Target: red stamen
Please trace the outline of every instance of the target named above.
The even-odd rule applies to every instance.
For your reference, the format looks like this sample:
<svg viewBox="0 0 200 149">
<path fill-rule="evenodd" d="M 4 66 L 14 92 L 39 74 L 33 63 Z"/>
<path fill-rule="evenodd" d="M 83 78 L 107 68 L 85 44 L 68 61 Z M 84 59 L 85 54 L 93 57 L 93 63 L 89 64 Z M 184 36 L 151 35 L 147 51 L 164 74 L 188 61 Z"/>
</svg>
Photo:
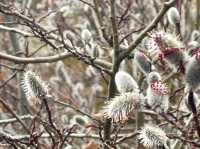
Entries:
<svg viewBox="0 0 200 149">
<path fill-rule="evenodd" d="M 169 93 L 166 86 L 164 86 L 166 85 L 162 83 L 157 81 L 153 81 L 151 84 L 151 87 L 154 92 L 154 93 L 162 95 L 165 95 Z"/>
</svg>

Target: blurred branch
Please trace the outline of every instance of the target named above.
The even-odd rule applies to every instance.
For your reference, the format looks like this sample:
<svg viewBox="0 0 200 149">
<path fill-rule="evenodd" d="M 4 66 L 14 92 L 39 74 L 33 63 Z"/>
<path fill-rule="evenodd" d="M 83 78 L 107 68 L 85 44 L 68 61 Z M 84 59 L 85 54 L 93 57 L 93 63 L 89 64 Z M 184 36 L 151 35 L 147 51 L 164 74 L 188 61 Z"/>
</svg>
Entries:
<svg viewBox="0 0 200 149">
<path fill-rule="evenodd" d="M 23 140 L 28 139 L 32 136 L 28 135 L 10 135 L 7 133 L 0 131 L 0 138 L 4 136 L 5 137 L 9 138 L 13 140 Z M 73 133 L 68 136 L 68 137 L 72 138 L 81 139 L 86 138 L 99 139 L 99 136 L 94 134 L 90 134 L 90 135 L 82 133 Z M 44 133 L 39 137 L 43 138 L 47 138 L 51 137 L 48 133 Z M 69 134 L 67 133 L 65 134 L 63 135 L 65 136 Z"/>
<path fill-rule="evenodd" d="M 52 56 L 41 57 L 37 57 L 31 58 L 32 57 L 27 58 L 14 56 L 0 52 L 0 58 L 3 59 L 17 63 L 21 63 L 25 64 L 32 63 L 50 63 L 55 62 L 61 60 L 63 60 L 70 57 L 74 57 L 71 53 L 67 52 L 65 52 Z M 110 69 L 112 65 L 112 64 L 104 60 L 98 59 L 94 59 L 94 64 L 97 64 L 108 69 Z"/>
<path fill-rule="evenodd" d="M 100 0 L 93 0 L 94 5 L 94 9 L 95 13 L 96 14 L 100 29 L 99 30 L 99 34 L 102 35 L 106 42 L 107 41 L 111 46 L 111 42 L 106 33 L 106 32 L 103 22 L 103 17 L 101 15 L 99 7 L 100 6 L 99 1 Z"/>
<path fill-rule="evenodd" d="M 18 71 L 14 71 L 8 78 L 9 79 L 7 79 L 1 84 L 0 85 L 0 89 L 4 87 L 8 82 L 14 78 L 15 78 L 16 74 L 17 76 Z"/>
<path fill-rule="evenodd" d="M 0 66 L 13 70 L 23 71 L 25 69 L 18 68 L 8 65 L 0 63 Z"/>
<path fill-rule="evenodd" d="M 111 21 L 112 27 L 113 45 L 113 53 L 114 53 L 112 57 L 112 62 L 113 64 L 112 69 L 112 73 L 110 77 L 108 89 L 108 100 L 109 100 L 115 96 L 116 89 L 115 84 L 115 75 L 118 70 L 120 66 L 121 60 L 118 59 L 119 55 L 119 44 L 118 33 L 118 29 L 116 21 L 115 10 L 115 0 L 111 0 L 110 2 L 111 2 L 110 6 L 111 12 Z M 109 149 L 108 145 L 109 146 L 111 142 L 110 138 L 111 132 L 111 126 L 112 124 L 111 119 L 106 119 L 104 125 L 104 140 L 106 145 L 104 145 L 104 149 Z"/>
<path fill-rule="evenodd" d="M 9 31 L 15 33 L 17 33 L 25 37 L 35 37 L 33 34 L 20 30 L 13 27 L 9 27 L 2 25 L 0 25 L 0 30 Z"/>
<path fill-rule="evenodd" d="M 195 0 L 197 1 L 196 6 L 196 29 L 198 30 L 200 27 L 200 0 Z"/>
<path fill-rule="evenodd" d="M 176 134 L 167 134 L 167 136 L 171 139 L 177 139 L 184 143 L 189 143 L 197 147 L 200 147 L 200 143 L 196 142 L 196 140 L 192 140 L 185 138 L 181 136 L 177 136 Z"/>
<path fill-rule="evenodd" d="M 10 55 L 5 55 L 7 54 L 0 53 L 0 58 L 9 60 L 13 61 L 17 63 L 36 63 L 49 62 L 47 63 L 53 62 L 70 57 L 74 57 L 79 60 L 89 65 L 91 65 L 96 68 L 109 74 L 111 74 L 110 70 L 106 70 L 112 67 L 108 62 L 104 62 L 103 60 L 99 60 L 90 56 L 79 52 L 75 49 L 70 48 L 69 46 L 65 44 L 64 39 L 61 33 L 63 32 L 60 32 L 61 37 L 55 34 L 53 34 L 53 32 L 47 30 L 39 24 L 36 22 L 34 18 L 25 16 L 25 15 L 8 5 L 6 5 L 2 3 L 0 3 L 0 12 L 1 12 L 7 15 L 11 15 L 23 21 L 26 26 L 30 28 L 33 33 L 35 37 L 39 38 L 39 39 L 47 44 L 51 47 L 56 50 L 57 50 L 61 47 L 56 46 L 56 44 L 52 41 L 56 41 L 64 45 L 61 45 L 62 49 L 63 47 L 69 52 L 64 52 L 60 54 L 53 56 L 46 57 L 32 58 L 28 59 L 24 58 L 14 57 Z"/>
<path fill-rule="evenodd" d="M 78 0 L 81 2 L 93 8 L 95 7 L 90 3 L 87 3 L 89 2 L 82 0 Z"/>
<path fill-rule="evenodd" d="M 80 110 L 74 106 L 64 102 L 60 101 L 56 99 L 52 100 L 56 103 L 57 103 L 66 107 L 68 107 L 83 115 L 86 116 L 90 119 L 99 123 L 101 123 L 101 121 L 97 119 L 96 119 L 89 114 L 86 113 Z"/>
<path fill-rule="evenodd" d="M 63 137 L 61 132 L 57 127 L 55 123 L 53 122 L 51 109 L 50 108 L 48 104 L 48 100 L 47 102 L 48 98 L 44 97 L 42 98 L 41 98 L 45 106 L 48 117 L 48 122 L 49 120 L 50 125 L 55 131 L 59 137 L 61 142 L 62 140 L 63 142 Z"/>
<path fill-rule="evenodd" d="M 11 123 L 18 122 L 18 119 L 14 118 L 10 118 L 8 119 L 0 120 L 0 125 Z M 23 120 L 29 119 L 33 119 L 33 116 L 31 115 L 22 115 L 24 116 L 19 116 L 20 119 Z"/>
<path fill-rule="evenodd" d="M 117 144 L 124 142 L 126 140 L 131 139 L 137 136 L 138 134 L 138 132 L 134 132 L 132 133 L 127 135 L 117 140 L 116 143 Z"/>
<path fill-rule="evenodd" d="M 26 131 L 26 132 L 30 134 L 30 130 L 29 129 L 25 124 L 20 118 L 11 108 L 5 101 L 5 100 L 0 97 L 0 101 L 3 106 L 14 116 L 23 127 Z"/>
</svg>

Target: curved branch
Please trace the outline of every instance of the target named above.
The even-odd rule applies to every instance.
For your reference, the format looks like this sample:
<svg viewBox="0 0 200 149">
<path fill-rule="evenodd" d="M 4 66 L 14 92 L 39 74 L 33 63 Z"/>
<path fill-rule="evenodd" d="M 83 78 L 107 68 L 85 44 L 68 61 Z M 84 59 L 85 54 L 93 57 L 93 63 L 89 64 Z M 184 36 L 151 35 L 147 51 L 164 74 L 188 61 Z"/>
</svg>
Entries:
<svg viewBox="0 0 200 149">
<path fill-rule="evenodd" d="M 19 34 L 25 37 L 34 37 L 34 35 L 28 32 L 17 29 L 13 27 L 9 27 L 2 25 L 0 25 L 0 30 L 8 31 Z"/>
<path fill-rule="evenodd" d="M 2 53 L 0 51 L 0 59 L 2 59 L 10 61 L 17 63 L 21 63 L 25 64 L 32 63 L 50 63 L 55 62 L 61 60 L 63 60 L 70 57 L 74 57 L 71 53 L 67 52 L 64 52 L 53 56 L 39 57 L 29 57 L 29 58 L 13 56 L 8 54 Z M 94 59 L 94 61 L 93 62 L 98 65 L 107 69 L 109 69 L 113 66 L 112 65 L 111 63 L 104 60 L 98 59 Z"/>
</svg>

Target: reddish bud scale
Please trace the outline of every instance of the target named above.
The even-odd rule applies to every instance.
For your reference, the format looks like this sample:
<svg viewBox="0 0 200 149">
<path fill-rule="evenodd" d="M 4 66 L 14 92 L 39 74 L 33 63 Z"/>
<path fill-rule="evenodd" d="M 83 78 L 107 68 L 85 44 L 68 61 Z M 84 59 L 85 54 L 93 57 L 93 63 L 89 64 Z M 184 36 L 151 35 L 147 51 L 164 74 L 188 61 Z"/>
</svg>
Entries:
<svg viewBox="0 0 200 149">
<path fill-rule="evenodd" d="M 191 55 L 191 56 L 195 55 L 199 50 L 200 52 L 200 48 L 195 48 L 197 49 L 193 49 Z"/>
<path fill-rule="evenodd" d="M 200 49 L 198 49 L 195 54 L 195 57 L 198 62 L 200 62 Z"/>
<path fill-rule="evenodd" d="M 165 48 L 162 43 L 162 35 L 160 34 L 158 34 L 154 37 L 152 38 L 154 39 L 156 44 L 158 45 L 156 46 L 160 49 L 158 50 L 164 51 L 165 49 Z"/>
<path fill-rule="evenodd" d="M 156 81 L 152 82 L 151 85 L 152 90 L 155 94 L 162 95 L 167 95 L 169 93 L 168 90 L 167 86 L 164 84 L 160 82 Z"/>
<path fill-rule="evenodd" d="M 166 50 L 162 51 L 164 58 L 165 58 L 170 55 L 174 53 L 179 51 L 181 49 L 179 48 L 166 48 L 164 49 Z"/>
<path fill-rule="evenodd" d="M 183 52 L 180 50 L 183 50 L 183 48 L 165 48 L 165 50 L 160 52 L 159 55 L 160 62 L 164 65 L 164 58 L 171 58 L 169 57 L 174 55 L 172 54 L 178 53 L 176 54 Z M 184 74 L 185 72 L 185 67 L 186 61 L 185 63 L 181 60 L 180 60 L 178 65 L 177 66 L 177 72 L 180 72 Z"/>
</svg>

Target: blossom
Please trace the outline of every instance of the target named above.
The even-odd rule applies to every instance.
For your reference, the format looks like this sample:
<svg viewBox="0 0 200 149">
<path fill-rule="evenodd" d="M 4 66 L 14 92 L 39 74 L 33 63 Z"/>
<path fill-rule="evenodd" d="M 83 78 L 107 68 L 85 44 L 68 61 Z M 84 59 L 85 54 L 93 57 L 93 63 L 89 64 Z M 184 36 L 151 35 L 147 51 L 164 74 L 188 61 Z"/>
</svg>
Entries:
<svg viewBox="0 0 200 149">
<path fill-rule="evenodd" d="M 179 36 L 167 32 L 159 31 L 161 32 L 156 32 L 150 35 L 152 37 L 149 39 L 152 46 L 149 46 L 157 50 L 157 54 L 160 56 L 161 60 L 165 60 L 168 64 L 171 67 L 175 70 L 179 70 L 184 73 L 185 69 L 185 64 L 187 61 L 189 57 L 187 53 L 185 52 L 184 48 L 184 44 L 180 41 Z"/>
<path fill-rule="evenodd" d="M 26 71 L 24 74 L 24 75 L 21 81 L 21 86 L 24 92 L 29 103 L 29 104 L 34 105 L 39 102 L 40 102 L 39 99 L 40 98 L 44 96 L 48 95 L 48 88 L 46 84 L 38 75 L 31 71 Z"/>
<path fill-rule="evenodd" d="M 190 40 L 193 41 L 198 41 L 198 40 L 200 36 L 200 32 L 198 30 L 194 30 L 191 35 L 191 36 Z"/>
<path fill-rule="evenodd" d="M 169 94 L 168 89 L 166 85 L 167 84 L 162 83 L 161 80 L 161 75 L 160 77 L 159 73 L 155 72 L 151 72 L 148 77 L 148 85 L 146 99 L 148 106 L 149 106 L 153 109 L 159 106 L 161 110 L 167 111 L 167 110 L 169 106 L 169 102 L 168 98 Z"/>
<path fill-rule="evenodd" d="M 151 62 L 145 54 L 141 51 L 136 51 L 134 55 L 134 62 L 140 70 L 141 71 L 146 75 L 150 73 L 151 71 L 151 64 L 152 66 Z"/>
<path fill-rule="evenodd" d="M 176 24 L 180 23 L 180 15 L 177 9 L 178 8 L 172 7 L 168 10 L 167 14 L 168 20 L 170 24 L 176 26 Z"/>
<path fill-rule="evenodd" d="M 187 91 L 192 90 L 194 90 L 198 88 L 200 83 L 200 75 L 199 77 L 200 71 L 200 50 L 197 50 L 195 54 L 194 53 L 193 57 L 190 58 L 186 66 L 185 76 L 187 88 L 186 89 Z"/>
<path fill-rule="evenodd" d="M 150 83 L 157 81 L 161 81 L 161 77 L 159 73 L 154 71 L 148 74 L 150 75 L 147 76 L 147 80 L 148 84 L 152 84 Z"/>
<path fill-rule="evenodd" d="M 108 118 L 111 118 L 113 122 L 123 122 L 127 120 L 132 112 L 134 112 L 137 108 L 138 110 L 139 105 L 139 101 L 140 97 L 139 93 L 127 92 L 128 93 L 123 93 L 118 96 L 114 97 L 112 100 L 108 101 L 103 110 L 104 116 Z"/>
<path fill-rule="evenodd" d="M 140 90 L 139 89 L 138 84 L 136 82 L 132 77 L 132 76 L 127 73 L 123 71 L 118 71 L 115 76 L 115 80 L 116 86 L 119 92 L 122 93 L 136 91 Z"/>
<path fill-rule="evenodd" d="M 186 93 L 186 94 L 184 98 L 185 107 L 190 111 L 192 111 L 192 108 L 190 104 L 189 105 L 189 100 L 190 92 Z M 198 95 L 195 93 L 193 93 L 193 97 L 194 103 L 197 107 L 199 104 Z M 184 110 L 185 110 L 185 109 L 184 108 Z"/>
<path fill-rule="evenodd" d="M 161 129 L 159 127 L 147 124 L 139 131 L 139 133 L 138 138 L 142 144 L 146 147 L 150 148 L 158 146 L 165 146 L 165 148 L 168 148 L 167 144 L 168 138 L 166 135 L 166 133 Z"/>
</svg>

